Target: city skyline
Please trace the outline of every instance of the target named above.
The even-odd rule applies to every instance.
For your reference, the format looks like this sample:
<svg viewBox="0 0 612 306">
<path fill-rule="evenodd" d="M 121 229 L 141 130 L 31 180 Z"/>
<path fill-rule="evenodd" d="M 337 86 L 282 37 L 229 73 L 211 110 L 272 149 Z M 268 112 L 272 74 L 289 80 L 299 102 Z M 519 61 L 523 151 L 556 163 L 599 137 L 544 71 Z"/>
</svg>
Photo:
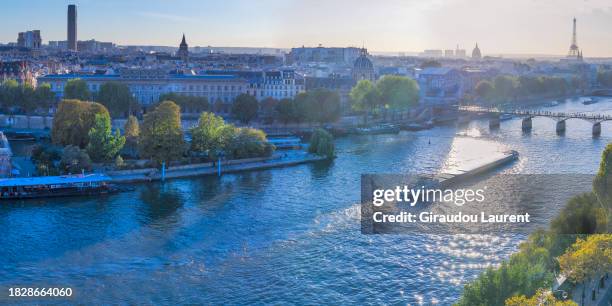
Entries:
<svg viewBox="0 0 612 306">
<path fill-rule="evenodd" d="M 342 0 L 306 4 L 293 1 L 284 2 L 269 0 L 254 4 L 239 0 L 218 3 L 213 1 L 133 1 L 129 2 L 84 0 L 50 2 L 35 0 L 30 4 L 12 3 L 4 5 L 5 26 L 0 30 L 0 43 L 16 42 L 17 33 L 29 29 L 39 29 L 44 42 L 66 39 L 66 9 L 68 4 L 76 4 L 78 11 L 78 40 L 92 39 L 115 42 L 120 45 L 145 45 L 178 46 L 182 33 L 186 34 L 188 43 L 192 46 L 287 48 L 302 46 L 366 46 L 371 52 L 419 52 L 426 49 L 454 49 L 457 44 L 464 49 L 471 50 L 477 41 L 485 55 L 520 54 L 565 55 L 571 42 L 572 18 L 578 19 L 578 44 L 587 57 L 612 57 L 612 45 L 605 43 L 612 40 L 612 33 L 604 31 L 612 26 L 612 5 L 603 1 L 541 1 L 521 0 L 512 2 L 502 1 L 489 1 L 443 0 L 427 2 L 391 0 L 381 4 L 358 3 Z"/>
</svg>

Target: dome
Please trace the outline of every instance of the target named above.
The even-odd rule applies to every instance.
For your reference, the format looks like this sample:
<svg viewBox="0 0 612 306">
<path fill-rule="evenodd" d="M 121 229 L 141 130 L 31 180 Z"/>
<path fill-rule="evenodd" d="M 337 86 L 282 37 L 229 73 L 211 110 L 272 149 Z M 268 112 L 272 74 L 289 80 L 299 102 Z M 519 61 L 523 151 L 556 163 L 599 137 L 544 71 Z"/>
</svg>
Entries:
<svg viewBox="0 0 612 306">
<path fill-rule="evenodd" d="M 364 70 L 368 70 L 373 69 L 373 65 L 369 58 L 367 57 L 365 53 L 361 52 L 363 53 L 355 60 L 354 64 L 354 68 L 357 69 Z"/>
</svg>

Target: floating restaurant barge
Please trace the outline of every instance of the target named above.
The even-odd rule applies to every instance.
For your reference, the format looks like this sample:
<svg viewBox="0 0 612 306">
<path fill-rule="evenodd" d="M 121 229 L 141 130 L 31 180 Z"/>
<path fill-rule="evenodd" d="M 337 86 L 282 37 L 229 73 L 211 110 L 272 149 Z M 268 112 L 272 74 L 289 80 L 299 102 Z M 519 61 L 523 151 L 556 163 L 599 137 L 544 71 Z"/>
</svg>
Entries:
<svg viewBox="0 0 612 306">
<path fill-rule="evenodd" d="M 0 179 L 0 199 L 27 199 L 32 198 L 55 197 L 93 195 L 113 193 L 119 191 L 116 187 L 108 183 L 112 180 L 109 176 L 101 174 L 91 174 L 87 175 L 77 175 L 55 176 L 35 177 L 4 179 Z"/>
</svg>

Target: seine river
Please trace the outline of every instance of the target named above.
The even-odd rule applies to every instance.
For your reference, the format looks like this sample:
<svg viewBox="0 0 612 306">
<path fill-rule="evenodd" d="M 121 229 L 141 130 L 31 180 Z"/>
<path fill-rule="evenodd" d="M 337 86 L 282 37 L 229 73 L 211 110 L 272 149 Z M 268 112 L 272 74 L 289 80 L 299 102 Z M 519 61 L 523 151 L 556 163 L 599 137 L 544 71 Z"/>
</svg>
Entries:
<svg viewBox="0 0 612 306">
<path fill-rule="evenodd" d="M 485 267 L 497 264 L 514 252 L 525 235 L 482 236 L 410 234 L 404 235 L 361 235 L 359 219 L 360 176 L 364 173 L 435 173 L 501 150 L 513 149 L 519 151 L 521 159 L 498 173 L 595 173 L 604 146 L 612 140 L 612 122 L 603 123 L 601 138 L 591 138 L 591 123 L 579 120 L 568 120 L 566 135 L 557 136 L 553 119 L 535 118 L 530 135 L 521 133 L 519 119 L 503 121 L 499 131 L 490 132 L 486 121 L 477 121 L 460 128 L 442 127 L 420 132 L 403 132 L 398 135 L 365 136 L 342 138 L 337 141 L 338 158 L 331 162 L 216 177 L 195 178 L 137 185 L 134 191 L 103 197 L 73 198 L 0 203 L 0 289 L 4 298 L 10 286 L 41 287 L 72 287 L 74 294 L 73 301 L 94 304 L 124 303 L 128 304 L 187 303 L 225 304 L 324 304 L 329 303 L 450 304 L 460 296 L 463 285 L 477 276 Z M 546 109 L 552 111 L 580 111 L 612 114 L 612 100 L 603 100 L 587 107 L 578 101 L 571 101 Z"/>
</svg>

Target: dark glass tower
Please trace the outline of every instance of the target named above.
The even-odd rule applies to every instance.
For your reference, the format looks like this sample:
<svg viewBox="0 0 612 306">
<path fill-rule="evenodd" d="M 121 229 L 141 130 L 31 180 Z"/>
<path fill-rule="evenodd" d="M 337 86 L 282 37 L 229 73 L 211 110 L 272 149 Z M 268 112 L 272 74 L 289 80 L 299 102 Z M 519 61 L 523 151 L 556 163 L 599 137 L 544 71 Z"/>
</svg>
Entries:
<svg viewBox="0 0 612 306">
<path fill-rule="evenodd" d="M 67 37 L 68 49 L 73 51 L 77 51 L 77 27 L 76 20 L 77 18 L 76 5 L 68 5 L 67 31 Z"/>
</svg>

